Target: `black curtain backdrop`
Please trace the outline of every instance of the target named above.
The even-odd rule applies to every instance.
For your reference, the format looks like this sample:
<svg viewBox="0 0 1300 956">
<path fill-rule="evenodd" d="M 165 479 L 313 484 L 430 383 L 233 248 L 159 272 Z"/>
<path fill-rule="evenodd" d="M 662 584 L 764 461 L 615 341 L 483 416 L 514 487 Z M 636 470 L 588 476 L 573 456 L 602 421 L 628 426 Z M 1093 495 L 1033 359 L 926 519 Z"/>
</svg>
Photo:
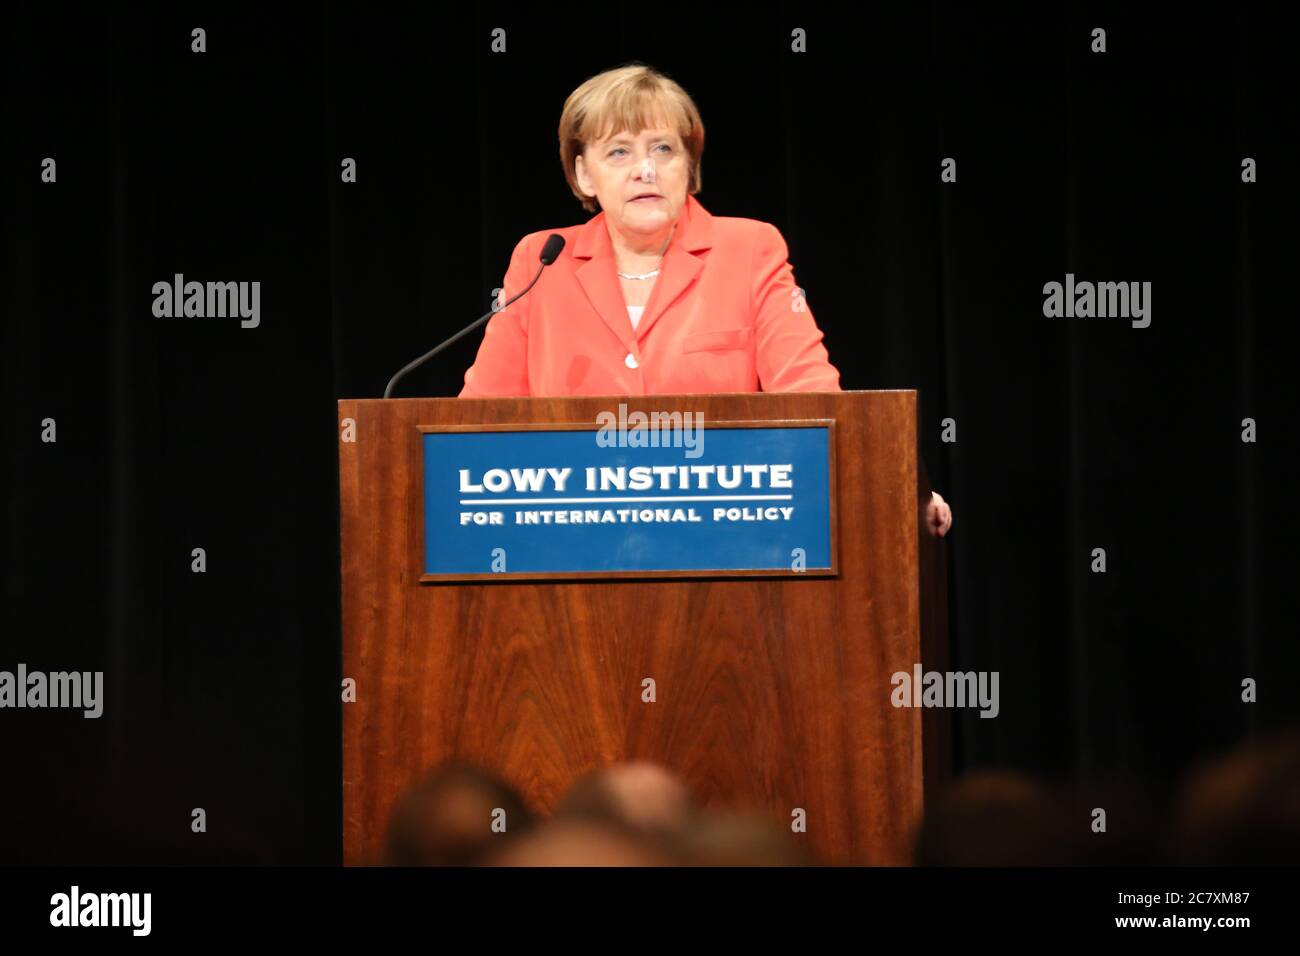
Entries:
<svg viewBox="0 0 1300 956">
<path fill-rule="evenodd" d="M 1263 11 L 1237 5 L 1138 16 L 1123 6 L 1047 5 L 1018 14 L 965 4 L 878 11 L 785 4 L 709 9 L 498 7 L 420 15 L 229 12 L 217 6 L 115 14 L 15 8 L 3 28 L 4 576 L 0 669 L 105 671 L 105 713 L 1 710 L 0 862 L 339 862 L 341 854 L 340 654 L 336 399 L 378 396 L 391 372 L 484 312 L 521 235 L 587 219 L 562 179 L 555 132 L 564 97 L 589 75 L 635 59 L 669 73 L 697 99 L 707 127 L 701 202 L 714 214 L 776 223 L 846 389 L 919 388 L 927 470 L 957 515 L 949 541 L 952 668 L 1000 672 L 1000 715 L 956 712 L 956 766 L 1026 768 L 1086 788 L 1136 780 L 1160 795 L 1203 759 L 1297 718 L 1295 336 L 1298 197 L 1294 33 Z M 261 281 L 261 321 L 154 318 L 152 285 L 178 273 L 200 281 Z M 1079 280 L 1152 282 L 1151 323 L 1043 316 L 1043 284 Z M 400 395 L 454 395 L 482 337 L 476 332 L 403 382 Z M 192 28 L 206 29 L 207 53 L 191 53 Z M 940 182 L 942 158 L 956 159 L 957 182 Z M 357 160 L 358 182 L 339 181 L 345 157 Z M 807 53 L 791 52 L 791 30 L 806 29 Z M 45 157 L 57 160 L 57 183 L 40 182 Z M 1242 679 L 1258 681 L 1258 702 L 1242 702 Z M 1106 549 L 1107 573 L 1091 572 L 1093 548 Z M 191 572 L 192 549 L 206 549 L 207 572 Z M 206 810 L 207 833 L 191 832 L 192 809 Z M 1242 182 L 1243 158 L 1257 161 L 1258 182 Z M 1257 420 L 1258 442 L 1241 441 L 1245 417 Z M 1095 27 L 1106 29 L 1106 53 L 1090 51 Z M 955 419 L 957 442 L 940 441 L 943 419 Z M 40 441 L 45 418 L 56 420 L 57 443 Z M 505 30 L 506 52 L 491 52 L 493 28 Z"/>
</svg>

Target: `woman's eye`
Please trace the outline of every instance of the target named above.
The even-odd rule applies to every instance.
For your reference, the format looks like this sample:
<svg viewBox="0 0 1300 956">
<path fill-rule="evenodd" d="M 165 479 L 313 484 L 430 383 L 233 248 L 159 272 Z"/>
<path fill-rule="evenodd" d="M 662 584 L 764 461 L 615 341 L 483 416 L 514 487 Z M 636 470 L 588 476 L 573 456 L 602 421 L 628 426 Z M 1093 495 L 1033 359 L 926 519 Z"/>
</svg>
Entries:
<svg viewBox="0 0 1300 956">
<path fill-rule="evenodd" d="M 617 154 L 626 152 L 626 148 L 619 147 L 610 151 L 609 156 L 613 157 Z M 672 147 L 667 144 L 656 144 L 671 153 Z"/>
</svg>

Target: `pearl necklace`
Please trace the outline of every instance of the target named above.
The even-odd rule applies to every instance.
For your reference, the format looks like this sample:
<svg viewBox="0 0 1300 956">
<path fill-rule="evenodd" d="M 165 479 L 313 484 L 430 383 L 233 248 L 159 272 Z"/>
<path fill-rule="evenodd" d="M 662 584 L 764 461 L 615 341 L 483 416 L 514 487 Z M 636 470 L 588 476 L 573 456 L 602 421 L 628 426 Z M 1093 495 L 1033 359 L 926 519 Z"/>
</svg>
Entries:
<svg viewBox="0 0 1300 956">
<path fill-rule="evenodd" d="M 642 280 L 651 278 L 659 274 L 659 270 L 658 268 L 650 272 L 638 275 L 629 274 L 621 272 L 617 273 L 619 277 L 631 280 Z"/>
<path fill-rule="evenodd" d="M 632 280 L 643 280 L 653 278 L 659 274 L 660 268 L 647 273 L 638 275 L 625 273 L 620 271 L 616 274 L 621 278 Z M 665 249 L 672 239 L 675 232 L 676 224 L 673 225 L 673 234 L 670 234 L 669 241 L 665 245 Z M 661 253 L 660 259 L 661 265 L 663 260 L 663 256 Z"/>
</svg>

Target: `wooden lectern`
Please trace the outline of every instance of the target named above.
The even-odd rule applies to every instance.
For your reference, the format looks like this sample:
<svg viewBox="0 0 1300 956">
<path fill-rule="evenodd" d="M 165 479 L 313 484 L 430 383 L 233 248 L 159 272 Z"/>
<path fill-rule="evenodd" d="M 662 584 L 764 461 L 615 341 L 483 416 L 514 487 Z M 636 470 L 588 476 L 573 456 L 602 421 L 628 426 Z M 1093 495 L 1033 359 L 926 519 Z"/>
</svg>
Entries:
<svg viewBox="0 0 1300 956">
<path fill-rule="evenodd" d="M 452 758 L 499 773 L 539 812 L 549 812 L 577 778 L 594 769 L 636 758 L 658 762 L 682 776 L 707 808 L 761 812 L 786 829 L 801 808 L 811 851 L 828 864 L 906 864 L 925 795 L 947 780 L 952 765 L 948 711 L 892 705 L 893 673 L 947 669 L 943 542 L 925 533 L 923 518 L 930 491 L 918 453 L 918 404 L 915 390 L 574 398 L 341 400 L 339 422 L 352 421 L 340 448 L 343 676 L 356 681 L 356 700 L 343 706 L 344 857 L 346 865 L 381 863 L 388 816 L 397 797 L 428 770 Z M 423 540 L 421 429 L 592 422 L 622 401 L 633 411 L 699 409 L 706 423 L 832 420 L 836 574 L 832 576 L 663 576 L 538 580 L 420 581 Z M 656 701 L 642 701 L 642 680 L 655 680 Z"/>
</svg>

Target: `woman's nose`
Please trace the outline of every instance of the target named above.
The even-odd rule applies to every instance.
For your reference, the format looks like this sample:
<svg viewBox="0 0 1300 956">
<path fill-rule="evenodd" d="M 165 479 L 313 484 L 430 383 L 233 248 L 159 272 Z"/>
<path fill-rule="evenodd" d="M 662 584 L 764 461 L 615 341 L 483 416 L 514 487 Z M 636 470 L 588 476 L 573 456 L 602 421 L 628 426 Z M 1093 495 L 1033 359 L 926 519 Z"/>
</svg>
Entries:
<svg viewBox="0 0 1300 956">
<path fill-rule="evenodd" d="M 653 157 L 647 156 L 641 161 L 639 170 L 641 179 L 645 182 L 652 183 L 656 181 L 656 170 Z"/>
</svg>

